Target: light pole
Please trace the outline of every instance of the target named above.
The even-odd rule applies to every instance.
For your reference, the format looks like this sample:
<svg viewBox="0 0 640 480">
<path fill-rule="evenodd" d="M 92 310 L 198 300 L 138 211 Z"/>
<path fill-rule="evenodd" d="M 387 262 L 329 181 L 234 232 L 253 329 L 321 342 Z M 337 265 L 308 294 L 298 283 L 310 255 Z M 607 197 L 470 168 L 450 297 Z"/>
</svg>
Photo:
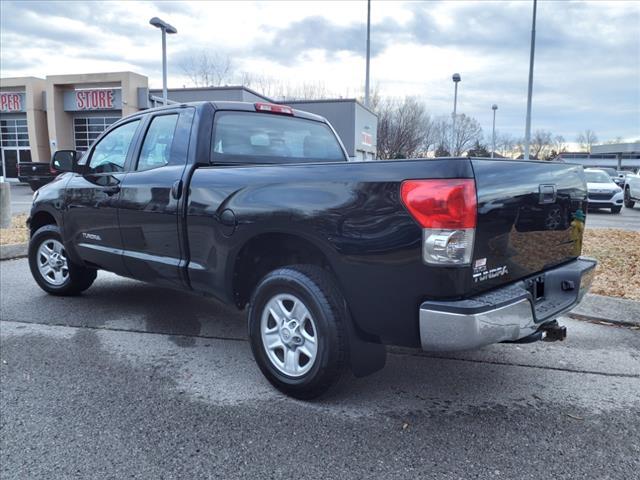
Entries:
<svg viewBox="0 0 640 480">
<path fill-rule="evenodd" d="M 524 160 L 529 160 L 531 125 L 531 108 L 532 98 L 533 78 L 535 43 L 535 28 L 536 20 L 537 0 L 533 0 L 533 12 L 531 36 L 530 57 L 528 87 L 526 122 L 525 135 L 524 156 Z"/>
<path fill-rule="evenodd" d="M 493 118 L 492 139 L 492 147 L 491 158 L 494 158 L 495 147 L 496 143 L 495 127 L 496 119 L 496 112 L 498 108 L 497 104 L 493 104 L 491 108 L 492 108 L 493 112 Z"/>
<path fill-rule="evenodd" d="M 177 34 L 177 29 L 169 24 L 165 22 L 157 17 L 154 17 L 148 22 L 152 25 L 156 27 L 161 29 L 162 33 L 162 57 L 163 79 L 163 102 L 165 106 L 168 100 L 167 87 L 167 71 L 166 48 L 166 34 Z"/>
<path fill-rule="evenodd" d="M 461 80 L 461 77 L 459 73 L 454 73 L 452 77 L 454 84 L 454 104 L 452 122 L 452 146 L 450 154 L 452 156 L 454 156 L 455 143 L 456 135 L 455 137 L 456 128 L 457 106 L 457 98 L 458 84 Z"/>
<path fill-rule="evenodd" d="M 365 106 L 370 109 L 370 22 L 371 4 L 371 0 L 368 0 L 367 9 L 367 26 L 366 49 L 366 66 L 365 89 Z"/>
</svg>

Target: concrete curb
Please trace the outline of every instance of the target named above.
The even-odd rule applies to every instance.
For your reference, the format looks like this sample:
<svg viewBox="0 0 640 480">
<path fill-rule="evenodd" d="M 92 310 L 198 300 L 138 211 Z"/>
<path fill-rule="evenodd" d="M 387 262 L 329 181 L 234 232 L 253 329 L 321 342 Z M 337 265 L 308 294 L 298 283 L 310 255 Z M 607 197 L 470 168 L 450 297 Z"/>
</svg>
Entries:
<svg viewBox="0 0 640 480">
<path fill-rule="evenodd" d="M 569 317 L 580 320 L 601 321 L 619 325 L 634 326 L 640 326 L 640 301 L 637 301 L 593 294 L 587 294 L 581 303 L 568 314 Z"/>
<path fill-rule="evenodd" d="M 0 245 L 0 261 L 21 258 L 28 256 L 28 244 L 26 241 L 25 243 L 6 245 Z"/>
</svg>

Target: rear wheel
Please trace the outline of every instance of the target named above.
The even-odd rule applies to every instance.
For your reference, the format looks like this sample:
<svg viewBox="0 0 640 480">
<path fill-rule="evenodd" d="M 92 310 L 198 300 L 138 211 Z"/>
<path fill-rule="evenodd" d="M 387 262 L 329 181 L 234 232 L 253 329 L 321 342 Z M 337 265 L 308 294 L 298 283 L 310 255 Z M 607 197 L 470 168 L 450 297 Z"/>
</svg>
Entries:
<svg viewBox="0 0 640 480">
<path fill-rule="evenodd" d="M 63 245 L 59 229 L 56 225 L 45 225 L 34 233 L 29 243 L 29 264 L 32 275 L 40 287 L 48 293 L 56 295 L 77 295 L 91 286 L 97 275 L 96 270 L 76 265 L 69 259 Z"/>
<path fill-rule="evenodd" d="M 338 381 L 347 365 L 346 321 L 349 321 L 343 298 L 330 274 L 319 267 L 311 265 L 297 265 L 279 269 L 267 274 L 254 290 L 248 315 L 250 340 L 254 357 L 263 374 L 276 388 L 293 397 L 304 399 L 314 398 L 322 394 Z"/>
<path fill-rule="evenodd" d="M 29 185 L 31 189 L 31 190 L 35 192 L 37 190 L 44 185 L 43 184 L 43 183 L 35 181 L 31 181 L 30 183 L 29 181 Z"/>
<path fill-rule="evenodd" d="M 628 208 L 633 208 L 635 204 L 635 201 L 631 200 L 630 189 L 631 188 L 627 187 L 624 192 L 624 206 Z"/>
<path fill-rule="evenodd" d="M 622 208 L 621 206 L 614 206 L 616 207 L 611 207 L 611 213 L 614 214 L 619 214 Z"/>
</svg>

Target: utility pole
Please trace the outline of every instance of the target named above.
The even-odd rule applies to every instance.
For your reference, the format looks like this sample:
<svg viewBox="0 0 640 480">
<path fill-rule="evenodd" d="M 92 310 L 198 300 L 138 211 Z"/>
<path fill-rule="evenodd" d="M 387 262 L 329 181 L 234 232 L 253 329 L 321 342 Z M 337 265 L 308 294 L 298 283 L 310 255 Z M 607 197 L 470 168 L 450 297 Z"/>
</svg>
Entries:
<svg viewBox="0 0 640 480">
<path fill-rule="evenodd" d="M 491 158 L 494 158 L 494 154 L 496 146 L 495 123 L 496 125 L 496 112 L 498 108 L 497 104 L 493 104 L 492 106 L 493 114 L 493 118 L 492 139 L 492 145 Z"/>
<path fill-rule="evenodd" d="M 367 25 L 366 48 L 366 66 L 365 89 L 365 106 L 370 109 L 370 22 L 371 4 L 371 0 L 368 0 L 367 5 Z"/>
<path fill-rule="evenodd" d="M 524 152 L 524 160 L 529 160 L 529 159 L 531 128 L 531 109 L 532 99 L 533 77 L 534 64 L 535 42 L 535 30 L 537 6 L 537 0 L 533 0 L 533 12 L 531 36 L 530 59 L 529 68 L 528 91 L 527 105 Z"/>
</svg>

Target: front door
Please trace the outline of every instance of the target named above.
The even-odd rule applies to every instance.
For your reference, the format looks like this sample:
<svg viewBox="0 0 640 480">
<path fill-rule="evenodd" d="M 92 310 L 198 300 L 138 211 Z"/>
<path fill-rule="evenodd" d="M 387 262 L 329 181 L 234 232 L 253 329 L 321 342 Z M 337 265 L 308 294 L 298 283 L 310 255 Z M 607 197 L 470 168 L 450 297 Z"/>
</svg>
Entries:
<svg viewBox="0 0 640 480">
<path fill-rule="evenodd" d="M 123 181 L 119 202 L 119 219 L 123 245 L 123 260 L 132 277 L 169 286 L 180 286 L 182 282 L 182 248 L 180 242 L 180 223 L 178 212 L 183 194 L 182 178 L 186 163 L 193 109 L 183 109 L 179 111 L 170 111 L 152 116 L 146 125 L 143 139 L 131 161 L 129 171 Z"/>
<path fill-rule="evenodd" d="M 85 163 L 83 173 L 74 175 L 66 187 L 65 237 L 71 242 L 71 246 L 85 262 L 89 262 L 107 270 L 126 275 L 127 271 L 122 260 L 122 241 L 118 226 L 117 207 L 127 159 L 131 154 L 133 142 L 141 122 L 139 118 L 120 125 L 109 131 L 89 150 L 81 163 Z"/>
</svg>

